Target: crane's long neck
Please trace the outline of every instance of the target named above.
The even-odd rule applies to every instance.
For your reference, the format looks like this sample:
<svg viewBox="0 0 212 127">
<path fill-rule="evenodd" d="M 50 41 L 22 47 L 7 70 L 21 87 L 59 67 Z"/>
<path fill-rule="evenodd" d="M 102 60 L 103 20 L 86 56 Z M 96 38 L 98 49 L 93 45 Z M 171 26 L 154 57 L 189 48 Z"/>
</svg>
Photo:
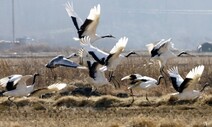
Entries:
<svg viewBox="0 0 212 127">
<path fill-rule="evenodd" d="M 184 51 L 180 53 L 177 55 L 179 57 L 184 54 L 188 54 L 188 53 Z"/>
<path fill-rule="evenodd" d="M 158 80 L 156 84 L 157 85 L 159 85 L 162 78 L 164 78 L 161 74 L 158 78 Z"/>
<path fill-rule="evenodd" d="M 100 36 L 100 38 L 116 38 L 114 36 L 110 35 L 103 35 L 105 36 Z"/>
<path fill-rule="evenodd" d="M 127 57 L 128 57 L 133 54 L 137 54 L 133 51 L 131 51 L 126 55 L 124 56 Z"/>
<path fill-rule="evenodd" d="M 66 58 L 68 59 L 79 56 L 75 53 L 73 53 L 71 54 L 67 57 Z"/>
<path fill-rule="evenodd" d="M 204 89 L 208 86 L 210 85 L 207 83 L 206 83 L 200 91 L 200 92 L 204 91 Z"/>
<path fill-rule="evenodd" d="M 34 85 L 36 80 L 36 77 L 40 75 L 36 74 L 34 74 L 33 78 L 32 85 Z"/>
<path fill-rule="evenodd" d="M 27 96 L 32 92 L 33 92 L 36 79 L 37 76 L 39 76 L 39 74 L 34 74 L 33 77 L 32 85 L 27 86 L 27 87 L 26 91 L 28 95 Z"/>
</svg>

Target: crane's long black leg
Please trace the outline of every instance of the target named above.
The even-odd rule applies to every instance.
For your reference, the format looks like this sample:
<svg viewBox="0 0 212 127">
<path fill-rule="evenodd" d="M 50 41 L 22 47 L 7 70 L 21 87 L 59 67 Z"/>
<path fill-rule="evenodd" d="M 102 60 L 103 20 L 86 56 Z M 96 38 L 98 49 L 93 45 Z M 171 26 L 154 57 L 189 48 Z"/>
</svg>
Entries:
<svg viewBox="0 0 212 127">
<path fill-rule="evenodd" d="M 160 73 L 164 78 L 163 77 L 165 84 L 166 88 L 167 86 L 167 84 L 165 76 L 167 76 L 167 75 L 163 69 L 165 68 L 163 67 L 160 68 Z"/>
<path fill-rule="evenodd" d="M 112 80 L 113 76 L 113 71 L 111 72 L 109 72 L 109 82 Z"/>
<path fill-rule="evenodd" d="M 111 72 L 109 70 L 109 75 L 107 76 L 109 76 L 108 80 L 110 83 L 111 79 Z"/>
<path fill-rule="evenodd" d="M 120 88 L 120 84 L 116 78 L 114 77 L 116 76 L 112 76 L 112 79 L 118 84 L 114 86 L 118 86 L 118 88 Z"/>
<path fill-rule="evenodd" d="M 19 109 L 18 105 L 10 99 L 13 97 L 8 97 L 8 101 L 10 102 L 10 108 L 12 103 L 13 104 L 16 106 L 17 110 Z"/>
<path fill-rule="evenodd" d="M 120 85 L 118 81 L 113 77 L 113 80 L 112 81 L 115 87 L 116 88 L 120 88 Z"/>
<path fill-rule="evenodd" d="M 169 76 L 164 70 L 164 67 L 163 66 L 162 71 L 165 75 L 166 77 L 170 77 Z"/>
<path fill-rule="evenodd" d="M 115 85 L 115 81 L 112 80 L 112 82 L 115 88 L 117 88 L 116 83 Z"/>
<path fill-rule="evenodd" d="M 149 104 L 150 102 L 147 96 L 147 91 L 146 93 L 146 99 L 148 102 Z"/>
<path fill-rule="evenodd" d="M 11 110 L 12 100 L 9 99 L 12 97 L 8 97 L 9 105 L 9 113 L 11 113 L 10 110 Z"/>
<path fill-rule="evenodd" d="M 116 89 L 118 87 L 120 88 L 120 85 L 117 79 L 115 78 L 115 76 L 113 75 L 113 71 L 112 72 L 109 72 L 109 80 L 108 81 L 111 82 L 112 81 Z M 114 79 L 113 81 L 112 79 Z M 117 83 L 115 84 L 115 83 Z M 116 85 L 117 84 L 117 85 Z"/>
<path fill-rule="evenodd" d="M 129 106 L 131 106 L 134 102 L 134 97 L 132 89 L 130 89 L 130 93 L 132 97 L 132 100 Z"/>
</svg>

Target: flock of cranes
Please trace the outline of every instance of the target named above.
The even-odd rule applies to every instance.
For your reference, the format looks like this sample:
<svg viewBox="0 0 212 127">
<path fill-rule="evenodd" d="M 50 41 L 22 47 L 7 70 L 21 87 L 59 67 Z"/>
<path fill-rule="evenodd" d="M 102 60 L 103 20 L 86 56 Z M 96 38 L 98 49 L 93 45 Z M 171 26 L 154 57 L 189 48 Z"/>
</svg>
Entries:
<svg viewBox="0 0 212 127">
<path fill-rule="evenodd" d="M 131 55 L 139 55 L 133 51 L 132 51 L 124 55 L 123 52 L 128 42 L 128 37 L 121 37 L 110 51 L 111 52 L 106 52 L 92 45 L 94 43 L 98 40 L 102 38 L 116 38 L 109 34 L 104 36 L 100 36 L 96 34 L 96 30 L 99 22 L 100 16 L 100 5 L 95 6 L 91 9 L 89 14 L 83 23 L 82 21 L 74 10 L 72 5 L 67 1 L 65 8 L 69 16 L 72 20 L 75 27 L 77 31 L 78 36 L 75 40 L 79 41 L 81 48 L 77 53 L 74 53 L 67 57 L 60 55 L 57 56 L 48 62 L 45 66 L 51 69 L 61 66 L 79 69 L 88 69 L 88 82 L 92 84 L 101 85 L 109 84 L 112 81 L 115 87 L 120 87 L 120 85 L 114 74 L 118 65 L 121 64 L 122 59 L 125 59 Z M 166 71 L 163 69 L 166 65 L 167 60 L 172 58 L 181 56 L 183 54 L 191 55 L 186 52 L 182 52 L 176 55 L 172 50 L 176 50 L 171 40 L 172 39 L 163 39 L 155 44 L 153 43 L 146 45 L 151 57 L 151 59 L 159 61 L 161 75 L 156 79 L 138 74 L 131 74 L 122 78 L 121 81 L 126 80 L 131 80 L 129 88 L 133 97 L 133 93 L 132 89 L 138 86 L 142 89 L 149 89 L 155 87 L 159 85 L 162 78 L 168 76 L 174 88 L 177 92 L 177 93 L 172 94 L 180 99 L 194 99 L 200 96 L 200 94 L 208 84 L 207 82 L 202 88 L 202 90 L 195 90 L 195 86 L 199 81 L 204 70 L 204 65 L 200 65 L 192 69 L 187 75 L 185 79 L 181 77 L 178 71 L 178 67 L 171 68 Z M 16 74 L 0 79 L 0 86 L 5 88 L 2 95 L 13 97 L 30 96 L 41 91 L 57 91 L 65 88 L 68 84 L 53 84 L 47 87 L 40 89 L 35 90 L 34 86 L 37 76 L 42 75 L 37 73 L 33 75 L 23 75 Z M 26 81 L 31 78 L 33 78 L 31 85 L 26 85 Z M 78 57 L 80 62 L 75 62 L 70 59 Z M 106 70 L 109 72 L 109 78 L 107 79 L 105 75 Z M 82 25 L 79 27 L 77 20 L 81 21 Z M 148 100 L 147 95 L 146 98 Z"/>
</svg>

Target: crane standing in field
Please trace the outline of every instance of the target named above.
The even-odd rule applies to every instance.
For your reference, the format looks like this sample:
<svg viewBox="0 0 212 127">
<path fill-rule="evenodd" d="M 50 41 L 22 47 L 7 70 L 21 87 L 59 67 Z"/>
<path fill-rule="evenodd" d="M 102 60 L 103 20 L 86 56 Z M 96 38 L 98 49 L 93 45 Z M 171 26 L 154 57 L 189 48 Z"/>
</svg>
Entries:
<svg viewBox="0 0 212 127">
<path fill-rule="evenodd" d="M 13 75 L 0 79 L 0 83 L 1 87 L 4 87 L 5 89 L 4 93 L 3 94 L 3 95 L 10 96 L 8 99 L 10 100 L 11 97 L 17 97 L 28 96 L 34 89 L 35 81 L 37 76 L 39 76 L 38 72 L 33 75 L 24 75 L 24 76 L 17 74 Z M 31 78 L 33 78 L 32 84 L 27 86 L 26 82 Z"/>
<path fill-rule="evenodd" d="M 18 109 L 18 106 L 10 99 L 13 97 L 20 97 L 27 96 L 33 91 L 35 83 L 36 77 L 40 75 L 37 73 L 33 74 L 35 75 L 27 75 L 21 76 L 23 75 L 16 74 L 0 79 L 0 86 L 6 89 L 4 90 L 3 91 L 3 95 L 8 96 L 9 96 L 8 99 L 11 103 L 9 104 L 13 103 L 15 104 Z M 26 85 L 26 81 L 31 78 L 33 77 L 33 79 L 32 84 L 28 86 Z"/>
<path fill-rule="evenodd" d="M 84 37 L 87 36 L 89 36 L 91 40 L 89 41 L 92 43 L 102 38 L 115 38 L 115 37 L 109 34 L 104 36 L 100 36 L 96 34 L 96 29 L 99 23 L 100 15 L 100 7 L 99 3 L 98 5 L 93 7 L 93 9 L 92 7 L 88 16 L 84 22 L 80 27 L 78 25 L 77 18 L 80 19 L 78 15 L 76 13 L 73 8 L 73 4 L 72 6 L 69 2 L 67 2 L 65 8 L 69 16 L 70 18 L 71 16 L 74 25 L 77 30 L 78 36 L 78 38 L 74 38 L 75 40 L 79 40 Z M 81 22 L 83 21 L 81 20 L 80 20 Z"/>
<path fill-rule="evenodd" d="M 36 90 L 34 89 L 36 78 L 36 77 L 40 75 L 39 73 L 35 73 L 34 75 L 24 75 L 16 74 L 5 77 L 1 79 L 0 80 L 0 86 L 6 89 L 3 91 L 3 95 L 8 96 L 9 96 L 8 99 L 11 103 L 13 103 L 18 107 L 11 99 L 13 97 L 26 97 L 31 96 L 40 91 L 42 91 L 43 94 L 45 90 L 45 92 L 58 91 L 66 87 L 66 84 L 62 83 L 53 84 L 47 87 L 41 88 Z M 29 85 L 26 84 L 26 82 L 31 78 L 33 78 L 32 83 Z"/>
<path fill-rule="evenodd" d="M 161 78 L 164 78 L 162 77 L 164 76 L 160 75 L 157 80 L 153 78 L 147 76 L 143 76 L 139 74 L 133 74 L 126 76 L 121 79 L 122 81 L 124 80 L 128 80 L 132 81 L 130 83 L 131 86 L 127 88 L 131 91 L 131 92 L 133 99 L 134 102 L 133 92 L 132 89 L 138 86 L 140 86 L 141 89 L 147 90 L 158 86 L 160 83 Z M 146 94 L 146 99 L 149 103 L 149 100 L 147 96 L 147 92 Z"/>
<path fill-rule="evenodd" d="M 194 99 L 200 96 L 201 93 L 205 88 L 206 87 L 210 85 L 207 83 L 203 86 L 201 90 L 193 90 L 195 89 L 195 85 L 199 82 L 201 76 L 204 70 L 204 66 L 202 65 L 201 65 L 194 68 L 187 74 L 185 79 L 182 78 L 179 73 L 177 67 L 174 67 L 168 70 L 168 73 L 170 78 L 172 82 L 174 89 L 178 92 L 176 93 L 171 94 L 175 96 L 179 99 L 182 100 L 189 100 Z"/>
</svg>

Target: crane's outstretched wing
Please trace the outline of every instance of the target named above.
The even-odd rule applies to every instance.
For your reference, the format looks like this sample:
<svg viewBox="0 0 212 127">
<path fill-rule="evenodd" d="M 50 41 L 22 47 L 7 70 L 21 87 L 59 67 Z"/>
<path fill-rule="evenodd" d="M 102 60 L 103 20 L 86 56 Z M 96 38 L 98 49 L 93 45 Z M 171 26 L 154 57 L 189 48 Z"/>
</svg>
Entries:
<svg viewBox="0 0 212 127">
<path fill-rule="evenodd" d="M 66 58 L 62 55 L 59 55 L 55 57 L 51 60 L 45 65 L 47 68 L 55 68 L 61 66 L 73 68 L 85 69 L 83 67 L 76 63 Z"/>
<path fill-rule="evenodd" d="M 116 60 L 114 59 L 119 60 L 119 57 L 124 50 L 127 44 L 128 40 L 128 39 L 127 37 L 123 37 L 121 38 L 120 38 L 118 42 L 116 44 L 111 50 L 109 55 L 107 56 L 107 60 L 106 58 L 104 65 L 106 66 L 101 67 L 100 69 L 101 71 L 105 71 L 107 70 L 108 62 L 109 64 L 111 60 Z M 118 61 L 114 64 L 118 64 L 119 63 Z"/>
<path fill-rule="evenodd" d="M 113 48 L 111 49 L 110 54 L 117 54 L 117 55 L 121 54 L 124 50 L 127 44 L 128 40 L 128 38 L 127 37 L 123 37 L 119 39 L 119 40 Z"/>
<path fill-rule="evenodd" d="M 27 81 L 28 80 L 34 76 L 32 75 L 24 75 L 24 77 L 23 75 L 19 81 L 18 81 L 16 85 L 16 89 L 25 89 L 27 85 L 26 83 Z"/>
<path fill-rule="evenodd" d="M 106 64 L 105 63 L 105 61 L 107 57 L 109 54 L 101 50 L 96 47 L 92 46 L 90 43 L 90 39 L 87 35 L 86 37 L 82 38 L 80 42 L 82 43 L 80 43 L 84 50 L 86 50 L 88 53 L 89 54 L 93 57 L 95 61 L 96 61 L 102 65 Z"/>
<path fill-rule="evenodd" d="M 160 41 L 155 44 L 151 43 L 146 45 L 148 51 L 152 58 L 153 57 L 155 56 L 158 55 L 158 51 L 161 45 L 161 43 L 165 41 L 165 39 L 161 39 Z"/>
<path fill-rule="evenodd" d="M 187 74 L 186 78 L 183 82 L 180 87 L 180 92 L 187 91 L 193 91 L 195 89 L 195 85 L 199 82 L 201 76 L 204 70 L 204 66 L 202 65 L 200 65 L 194 68 Z"/>
<path fill-rule="evenodd" d="M 79 28 L 77 20 L 78 19 L 79 19 L 82 25 L 83 22 L 81 18 L 80 18 L 74 10 L 73 5 L 73 1 L 71 5 L 70 2 L 67 2 L 65 5 L 65 9 L 68 14 L 69 17 L 71 17 L 75 27 L 76 27 L 77 30 L 79 30 Z"/>
<path fill-rule="evenodd" d="M 94 8 L 91 8 L 90 12 L 87 18 L 83 24 L 80 28 L 79 33 L 79 37 L 81 38 L 85 36 L 87 36 L 91 37 L 95 36 L 96 32 L 96 29 L 99 23 L 100 15 L 100 5 L 98 4 L 99 5 L 92 7 Z"/>
<path fill-rule="evenodd" d="M 48 93 L 53 92 L 59 91 L 65 88 L 67 85 L 66 83 L 57 83 L 50 85 L 47 87 L 38 89 L 33 91 L 29 96 L 40 96 L 40 95 Z"/>
<path fill-rule="evenodd" d="M 178 67 L 174 67 L 172 68 L 168 70 L 167 70 L 169 75 L 172 82 L 172 84 L 175 90 L 179 92 L 180 90 L 179 89 L 181 85 L 184 80 L 180 75 L 178 71 Z"/>
<path fill-rule="evenodd" d="M 8 82 L 13 82 L 13 84 L 15 84 L 21 79 L 22 75 L 17 74 L 13 74 L 15 75 L 12 75 L 5 77 L 1 79 L 0 80 L 0 86 L 4 88 L 5 88 Z"/>
<path fill-rule="evenodd" d="M 140 81 L 142 81 L 140 80 L 144 77 L 142 75 L 138 74 L 130 74 L 132 75 L 128 75 L 122 78 L 121 81 L 126 80 L 130 80 L 131 81 L 130 84 L 134 84 Z"/>
<path fill-rule="evenodd" d="M 122 81 L 125 80 L 132 80 L 130 81 L 142 78 L 143 77 L 139 74 L 130 74 L 132 75 L 128 75 L 124 77 L 121 79 Z"/>
<path fill-rule="evenodd" d="M 166 52 L 172 48 L 173 48 L 173 43 L 171 42 L 171 38 L 167 40 L 165 40 L 163 39 L 156 44 L 154 45 L 155 44 L 150 44 L 146 45 L 148 49 L 149 53 L 150 51 L 151 57 L 157 56 L 160 56 L 161 54 Z"/>
</svg>

